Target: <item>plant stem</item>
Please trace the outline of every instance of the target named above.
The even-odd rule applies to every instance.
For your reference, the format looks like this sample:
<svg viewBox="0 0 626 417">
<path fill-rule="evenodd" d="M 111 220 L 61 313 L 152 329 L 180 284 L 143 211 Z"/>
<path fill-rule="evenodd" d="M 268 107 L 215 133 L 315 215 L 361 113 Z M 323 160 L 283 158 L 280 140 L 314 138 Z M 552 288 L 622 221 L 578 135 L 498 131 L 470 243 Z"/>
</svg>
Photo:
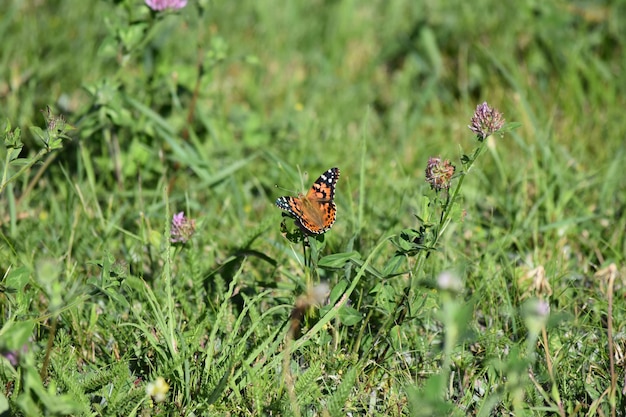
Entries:
<svg viewBox="0 0 626 417">
<path fill-rule="evenodd" d="M 20 176 L 42 158 L 45 154 L 50 151 L 46 148 L 41 148 L 37 155 L 30 159 L 27 164 L 26 164 L 16 173 L 7 180 L 5 182 L 6 174 L 6 170 L 2 182 L 0 185 L 0 195 L 3 192 L 7 184 Z"/>
</svg>

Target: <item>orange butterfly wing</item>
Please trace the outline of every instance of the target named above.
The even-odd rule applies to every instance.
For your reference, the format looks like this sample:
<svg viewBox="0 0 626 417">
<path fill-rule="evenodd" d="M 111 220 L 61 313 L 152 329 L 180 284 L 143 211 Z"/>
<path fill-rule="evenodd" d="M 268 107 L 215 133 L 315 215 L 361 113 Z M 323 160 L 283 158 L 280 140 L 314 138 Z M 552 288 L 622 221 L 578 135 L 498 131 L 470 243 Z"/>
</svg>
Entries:
<svg viewBox="0 0 626 417">
<path fill-rule="evenodd" d="M 276 205 L 289 213 L 296 219 L 296 223 L 305 231 L 311 234 L 322 234 L 331 228 L 335 221 L 336 217 L 336 206 L 334 202 L 335 189 L 340 173 L 339 168 L 331 168 L 322 174 L 314 183 L 306 195 L 300 195 L 297 197 L 286 196 L 280 197 L 276 200 Z"/>
</svg>

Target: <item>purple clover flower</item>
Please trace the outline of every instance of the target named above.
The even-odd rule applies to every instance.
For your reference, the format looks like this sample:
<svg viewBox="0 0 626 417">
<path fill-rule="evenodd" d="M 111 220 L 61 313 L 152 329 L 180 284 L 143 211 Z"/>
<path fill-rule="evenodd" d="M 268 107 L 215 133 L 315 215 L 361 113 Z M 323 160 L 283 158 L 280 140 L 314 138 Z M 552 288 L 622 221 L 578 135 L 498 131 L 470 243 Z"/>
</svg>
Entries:
<svg viewBox="0 0 626 417">
<path fill-rule="evenodd" d="M 166 9 L 178 10 L 186 6 L 188 0 L 145 0 L 146 5 L 155 11 L 162 11 Z"/>
<path fill-rule="evenodd" d="M 24 344 L 20 349 L 4 351 L 0 352 L 0 355 L 5 357 L 13 367 L 17 367 L 19 363 L 22 356 L 28 352 L 28 344 Z"/>
<path fill-rule="evenodd" d="M 451 164 L 449 160 L 443 160 L 439 157 L 430 157 L 425 172 L 425 179 L 430 185 L 432 189 L 437 191 L 444 190 L 448 190 L 450 187 L 452 177 L 455 171 L 455 166 Z"/>
<path fill-rule="evenodd" d="M 488 106 L 487 101 L 477 106 L 470 125 L 468 125 L 469 129 L 478 136 L 479 141 L 483 141 L 487 137 L 501 129 L 505 121 L 502 114 L 499 111 Z"/>
<path fill-rule="evenodd" d="M 190 219 L 185 217 L 184 212 L 179 212 L 173 216 L 170 232 L 170 241 L 173 243 L 185 243 L 191 238 L 195 231 L 195 219 Z"/>
</svg>

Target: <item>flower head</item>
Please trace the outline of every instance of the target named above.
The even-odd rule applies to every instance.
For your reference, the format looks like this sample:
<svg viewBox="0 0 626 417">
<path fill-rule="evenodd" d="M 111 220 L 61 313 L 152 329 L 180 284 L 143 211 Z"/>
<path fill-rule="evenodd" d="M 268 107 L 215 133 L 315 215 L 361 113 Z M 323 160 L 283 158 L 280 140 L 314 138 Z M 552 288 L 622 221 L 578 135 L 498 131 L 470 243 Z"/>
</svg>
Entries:
<svg viewBox="0 0 626 417">
<path fill-rule="evenodd" d="M 455 171 L 455 166 L 451 164 L 449 160 L 442 161 L 440 157 L 430 157 L 425 171 L 426 181 L 430 184 L 431 188 L 437 191 L 444 190 L 442 189 L 449 190 L 451 183 L 451 179 Z"/>
<path fill-rule="evenodd" d="M 24 344 L 20 349 L 0 351 L 0 355 L 5 357 L 13 367 L 17 367 L 19 363 L 21 357 L 28 352 L 28 345 Z"/>
<path fill-rule="evenodd" d="M 41 111 L 44 115 L 47 124 L 47 128 L 50 132 L 54 133 L 61 132 L 65 130 L 66 123 L 65 119 L 62 115 L 56 116 L 52 111 L 49 105 L 46 109 Z"/>
<path fill-rule="evenodd" d="M 188 0 L 145 0 L 145 2 L 152 10 L 157 11 L 162 11 L 166 9 L 170 9 L 175 10 L 180 9 L 186 6 Z"/>
<path fill-rule="evenodd" d="M 169 390 L 169 385 L 163 377 L 159 376 L 156 380 L 147 384 L 146 389 L 146 393 L 153 398 L 156 403 L 164 402 L 166 395 Z"/>
<path fill-rule="evenodd" d="M 452 272 L 448 271 L 444 271 L 437 276 L 437 286 L 442 290 L 450 291 L 456 293 L 462 292 L 463 288 L 463 283 L 460 277 Z"/>
<path fill-rule="evenodd" d="M 488 106 L 487 101 L 477 106 L 470 125 L 468 125 L 469 129 L 477 135 L 480 141 L 481 141 L 501 129 L 505 121 L 502 114 L 497 109 L 493 109 Z"/>
<path fill-rule="evenodd" d="M 550 306 L 548 302 L 539 298 L 526 300 L 522 308 L 525 323 L 530 333 L 535 337 L 540 331 L 543 326 L 547 323 L 550 313 Z"/>
<path fill-rule="evenodd" d="M 190 219 L 185 217 L 184 212 L 179 212 L 173 216 L 170 232 L 171 237 L 170 241 L 173 243 L 184 243 L 188 241 L 195 232 L 195 219 Z"/>
</svg>

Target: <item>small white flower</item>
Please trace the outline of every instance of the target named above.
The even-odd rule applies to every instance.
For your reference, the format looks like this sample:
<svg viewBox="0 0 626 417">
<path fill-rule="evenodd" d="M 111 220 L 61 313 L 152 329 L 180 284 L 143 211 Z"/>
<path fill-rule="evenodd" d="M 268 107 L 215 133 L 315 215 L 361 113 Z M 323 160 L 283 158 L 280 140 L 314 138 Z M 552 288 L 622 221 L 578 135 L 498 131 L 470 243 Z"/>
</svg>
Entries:
<svg viewBox="0 0 626 417">
<path fill-rule="evenodd" d="M 455 274 L 449 271 L 441 272 L 437 278 L 437 286 L 442 290 L 446 290 L 454 292 L 461 292 L 463 289 L 463 283 L 459 277 Z"/>
<path fill-rule="evenodd" d="M 164 402 L 166 395 L 169 390 L 169 385 L 164 378 L 159 376 L 155 381 L 147 384 L 146 389 L 146 393 L 153 398 L 156 403 Z"/>
</svg>

